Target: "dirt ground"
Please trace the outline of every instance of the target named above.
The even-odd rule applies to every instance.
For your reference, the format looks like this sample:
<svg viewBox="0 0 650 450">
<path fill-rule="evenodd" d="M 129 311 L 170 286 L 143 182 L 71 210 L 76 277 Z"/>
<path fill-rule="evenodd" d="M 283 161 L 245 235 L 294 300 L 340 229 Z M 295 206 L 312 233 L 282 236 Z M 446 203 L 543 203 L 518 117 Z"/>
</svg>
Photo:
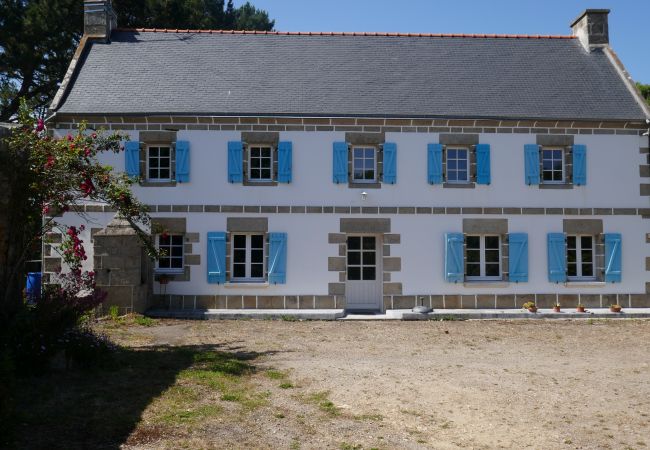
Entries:
<svg viewBox="0 0 650 450">
<path fill-rule="evenodd" d="M 595 448 L 646 448 L 650 443 L 650 321 L 615 320 L 537 321 L 361 322 L 219 321 L 193 322 L 164 321 L 152 327 L 128 327 L 107 331 L 119 342 L 131 346 L 217 346 L 221 351 L 242 352 L 260 355 L 253 363 L 259 375 L 253 375 L 247 389 L 264 392 L 267 400 L 259 407 L 228 416 L 207 417 L 190 430 L 182 426 L 153 430 L 148 407 L 124 446 L 128 448 L 334 448 L 346 449 L 393 448 L 510 448 L 514 449 Z M 284 389 L 278 388 L 278 381 L 260 374 L 273 368 L 285 379 Z"/>
</svg>

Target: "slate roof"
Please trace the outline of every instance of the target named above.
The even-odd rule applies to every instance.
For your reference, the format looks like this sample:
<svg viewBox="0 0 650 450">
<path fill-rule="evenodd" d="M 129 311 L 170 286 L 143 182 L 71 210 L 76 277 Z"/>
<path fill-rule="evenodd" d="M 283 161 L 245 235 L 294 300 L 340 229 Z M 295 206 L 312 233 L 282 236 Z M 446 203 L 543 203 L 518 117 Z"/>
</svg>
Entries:
<svg viewBox="0 0 650 450">
<path fill-rule="evenodd" d="M 378 34 L 372 35 L 285 33 L 172 32 L 130 30 L 113 32 L 110 44 L 91 42 L 57 111 L 67 114 L 158 114 L 259 115 L 435 117 L 638 120 L 646 116 L 603 50 L 585 51 L 578 40 L 567 36 L 559 37 L 412 35 Z"/>
</svg>

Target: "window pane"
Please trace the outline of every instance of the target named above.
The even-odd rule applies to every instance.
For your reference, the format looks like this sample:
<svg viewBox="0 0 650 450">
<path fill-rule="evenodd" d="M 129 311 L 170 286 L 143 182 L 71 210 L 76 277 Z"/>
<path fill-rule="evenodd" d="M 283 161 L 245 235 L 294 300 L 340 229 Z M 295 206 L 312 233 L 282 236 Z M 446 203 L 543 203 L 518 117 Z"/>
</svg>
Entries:
<svg viewBox="0 0 650 450">
<path fill-rule="evenodd" d="M 456 160 L 452 159 L 453 160 L 448 160 L 447 165 L 448 169 L 451 170 L 457 169 L 456 168 Z"/>
<path fill-rule="evenodd" d="M 263 250 L 252 250 L 251 253 L 251 262 L 254 263 L 263 263 Z"/>
<path fill-rule="evenodd" d="M 543 181 L 553 181 L 553 173 L 550 171 L 544 171 L 543 174 Z"/>
<path fill-rule="evenodd" d="M 268 147 L 262 149 L 261 154 L 264 158 L 269 158 L 270 160 L 271 154 L 271 149 Z"/>
<path fill-rule="evenodd" d="M 171 247 L 171 256 L 178 257 L 182 257 L 183 253 L 183 247 L 181 246 L 175 246 Z"/>
<path fill-rule="evenodd" d="M 269 158 L 264 158 L 266 159 L 261 159 L 261 167 L 268 169 L 270 169 L 271 165 L 271 159 Z"/>
<path fill-rule="evenodd" d="M 269 179 L 271 178 L 271 174 L 270 169 L 262 169 L 261 174 L 261 179 Z"/>
<path fill-rule="evenodd" d="M 363 179 L 364 174 L 363 170 L 359 169 L 360 170 L 355 170 L 353 176 L 354 179 L 359 179 L 359 180 Z"/>
<path fill-rule="evenodd" d="M 348 237 L 347 242 L 348 248 L 351 249 L 360 249 L 361 247 L 361 238 L 359 237 Z"/>
<path fill-rule="evenodd" d="M 592 246 L 592 237 L 590 236 L 581 236 L 581 246 L 583 249 L 588 248 L 590 249 Z"/>
<path fill-rule="evenodd" d="M 570 248 L 576 248 L 576 237 L 574 236 L 568 236 L 567 239 L 567 247 Z"/>
<path fill-rule="evenodd" d="M 543 166 L 543 170 L 551 170 L 552 168 L 552 163 L 550 160 L 544 159 L 542 165 Z"/>
<path fill-rule="evenodd" d="M 349 251 L 348 254 L 348 264 L 351 265 L 360 265 L 361 263 L 361 253 L 356 251 Z"/>
<path fill-rule="evenodd" d="M 158 264 L 159 268 L 170 268 L 170 259 L 167 257 L 161 257 L 160 259 L 159 257 Z"/>
<path fill-rule="evenodd" d="M 366 265 L 375 265 L 375 260 L 376 260 L 374 251 L 369 251 L 371 252 L 365 251 L 367 252 L 363 252 L 363 264 Z"/>
<path fill-rule="evenodd" d="M 500 275 L 499 270 L 499 265 L 497 264 L 486 264 L 486 268 L 485 273 L 486 271 L 486 276 L 493 277 L 499 276 Z"/>
<path fill-rule="evenodd" d="M 163 179 L 170 178 L 170 173 L 169 169 L 160 169 L 160 174 L 159 178 Z"/>
<path fill-rule="evenodd" d="M 261 159 L 254 158 L 252 159 L 251 160 L 251 168 L 260 168 L 261 161 L 259 160 Z"/>
<path fill-rule="evenodd" d="M 447 154 L 448 159 L 455 159 L 456 157 L 456 150 L 454 149 L 448 149 Z"/>
<path fill-rule="evenodd" d="M 362 279 L 360 277 L 361 271 L 359 267 L 348 267 L 347 276 L 348 280 L 358 280 Z"/>
<path fill-rule="evenodd" d="M 374 250 L 375 248 L 375 238 L 373 237 L 364 237 L 363 240 L 363 249 L 370 249 Z"/>
<path fill-rule="evenodd" d="M 233 267 L 233 276 L 236 278 L 244 278 L 245 276 L 245 264 L 234 264 Z"/>
<path fill-rule="evenodd" d="M 250 174 L 251 179 L 260 179 L 261 177 L 261 173 L 260 169 L 251 169 Z"/>
<path fill-rule="evenodd" d="M 447 177 L 448 181 L 456 181 L 458 180 L 457 173 L 454 171 L 450 171 L 452 172 L 448 172 Z"/>
<path fill-rule="evenodd" d="M 477 249 L 480 248 L 480 237 L 478 236 L 467 236 L 466 239 L 466 244 L 467 248 Z"/>
<path fill-rule="evenodd" d="M 234 262 L 237 263 L 244 263 L 246 260 L 246 251 L 242 249 L 239 249 L 234 251 L 234 256 L 233 254 Z"/>
<path fill-rule="evenodd" d="M 161 149 L 160 147 L 159 153 L 161 157 L 169 157 L 170 155 L 170 149 L 167 147 L 162 147 Z"/>
<path fill-rule="evenodd" d="M 590 277 L 593 276 L 593 265 L 591 264 L 583 264 L 582 267 L 582 276 L 586 277 Z"/>
<path fill-rule="evenodd" d="M 472 277 L 476 277 L 480 276 L 480 265 L 478 264 L 467 264 L 466 267 L 466 275 Z"/>
<path fill-rule="evenodd" d="M 466 170 L 467 168 L 467 161 L 465 160 L 459 160 L 458 163 L 458 168 L 462 170 Z"/>
<path fill-rule="evenodd" d="M 245 248 L 246 246 L 246 236 L 244 235 L 236 235 L 233 237 L 234 247 L 237 248 Z"/>
<path fill-rule="evenodd" d="M 569 277 L 573 277 L 577 276 L 577 267 L 575 263 L 569 263 L 567 267 L 567 274 Z"/>
<path fill-rule="evenodd" d="M 264 275 L 263 264 L 251 264 L 251 277 L 254 278 L 262 278 Z"/>
<path fill-rule="evenodd" d="M 365 158 L 368 159 L 374 159 L 374 149 L 369 148 L 365 150 Z"/>
<path fill-rule="evenodd" d="M 577 260 L 577 252 L 574 250 L 568 250 L 567 253 L 567 261 L 570 263 L 575 263 Z"/>
<path fill-rule="evenodd" d="M 372 180 L 375 178 L 374 175 L 374 170 L 366 170 L 364 175 L 364 179 L 368 180 Z"/>
<path fill-rule="evenodd" d="M 469 263 L 479 263 L 480 261 L 480 251 L 478 250 L 467 250 L 466 255 L 468 264 Z"/>
<path fill-rule="evenodd" d="M 375 267 L 364 267 L 363 270 L 363 280 L 375 280 Z"/>
<path fill-rule="evenodd" d="M 261 154 L 261 149 L 258 147 L 255 147 L 251 148 L 251 157 L 254 158 L 259 158 Z"/>
<path fill-rule="evenodd" d="M 499 247 L 499 237 L 497 236 L 486 236 L 485 239 L 485 245 L 486 249 L 498 249 Z"/>
<path fill-rule="evenodd" d="M 159 240 L 159 245 L 162 246 L 166 246 L 170 245 L 171 237 L 170 235 L 160 235 Z"/>
<path fill-rule="evenodd" d="M 182 259 L 183 258 L 173 258 L 171 261 L 171 268 L 176 268 L 178 269 L 183 268 Z"/>
<path fill-rule="evenodd" d="M 486 263 L 489 262 L 498 262 L 499 260 L 499 251 L 497 250 L 486 250 L 485 253 L 485 257 Z"/>
<path fill-rule="evenodd" d="M 581 253 L 582 262 L 585 263 L 591 263 L 592 261 L 592 252 L 589 248 L 588 250 L 582 250 Z"/>
<path fill-rule="evenodd" d="M 251 247 L 259 249 L 263 248 L 264 244 L 264 236 L 262 235 L 252 235 L 251 238 Z"/>
<path fill-rule="evenodd" d="M 354 158 L 363 158 L 363 149 L 357 148 L 355 148 L 354 151 Z"/>
</svg>

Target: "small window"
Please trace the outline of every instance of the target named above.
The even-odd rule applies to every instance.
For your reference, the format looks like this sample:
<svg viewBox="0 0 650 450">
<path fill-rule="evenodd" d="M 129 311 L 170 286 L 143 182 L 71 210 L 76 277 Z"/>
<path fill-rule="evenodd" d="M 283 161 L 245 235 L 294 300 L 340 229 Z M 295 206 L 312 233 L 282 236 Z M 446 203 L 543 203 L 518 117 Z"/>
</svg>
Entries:
<svg viewBox="0 0 650 450">
<path fill-rule="evenodd" d="M 172 176 L 171 147 L 167 146 L 149 146 L 147 154 L 147 172 L 149 181 L 158 182 L 166 182 L 171 181 Z"/>
<path fill-rule="evenodd" d="M 353 174 L 353 182 L 358 183 L 373 183 L 377 181 L 376 170 L 377 162 L 376 153 L 376 149 L 372 147 L 353 147 L 352 152 Z"/>
<path fill-rule="evenodd" d="M 377 273 L 376 248 L 376 238 L 373 236 L 350 236 L 347 240 L 347 276 L 348 280 L 357 281 L 362 280 L 367 281 L 376 280 Z"/>
<path fill-rule="evenodd" d="M 564 167 L 565 161 L 564 162 L 565 157 L 563 149 L 557 148 L 542 148 L 542 183 L 552 184 L 555 183 L 564 183 L 565 181 Z"/>
<path fill-rule="evenodd" d="M 594 261 L 594 237 L 590 235 L 567 235 L 567 275 L 569 280 L 591 280 L 595 279 Z"/>
<path fill-rule="evenodd" d="M 272 181 L 273 155 L 273 149 L 269 146 L 249 146 L 249 180 L 254 181 L 265 182 Z"/>
<path fill-rule="evenodd" d="M 233 281 L 263 281 L 265 274 L 265 236 L 262 234 L 232 234 L 232 273 L 231 277 Z"/>
<path fill-rule="evenodd" d="M 163 255 L 158 259 L 157 264 L 156 271 L 161 272 L 182 272 L 184 268 L 183 256 L 184 248 L 183 235 L 179 234 L 162 234 L 157 236 L 157 245 L 158 249 Z"/>
<path fill-rule="evenodd" d="M 467 148 L 455 148 L 449 147 L 446 151 L 446 168 L 447 182 L 452 183 L 465 183 L 469 182 L 469 152 Z"/>
<path fill-rule="evenodd" d="M 497 280 L 501 279 L 501 263 L 500 236 L 496 235 L 472 235 L 466 237 L 465 241 L 466 261 L 466 271 L 465 275 L 467 280 Z"/>
</svg>

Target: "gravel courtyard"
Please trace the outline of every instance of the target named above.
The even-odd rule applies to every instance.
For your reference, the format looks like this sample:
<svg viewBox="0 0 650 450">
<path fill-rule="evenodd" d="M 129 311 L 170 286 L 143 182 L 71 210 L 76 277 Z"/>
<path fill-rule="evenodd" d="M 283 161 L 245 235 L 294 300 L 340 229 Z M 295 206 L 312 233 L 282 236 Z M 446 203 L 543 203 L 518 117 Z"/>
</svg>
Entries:
<svg viewBox="0 0 650 450">
<path fill-rule="evenodd" d="M 646 448 L 650 442 L 650 321 L 599 320 L 553 321 L 372 322 L 211 321 L 207 322 L 160 322 L 151 328 L 137 327 L 120 328 L 110 331 L 114 338 L 128 345 L 219 345 L 222 351 L 252 352 L 263 355 L 253 363 L 257 372 L 270 369 L 285 374 L 291 389 L 276 389 L 269 377 L 253 375 L 251 389 L 266 390 L 269 402 L 231 423 L 228 419 L 208 420 L 189 432 L 180 428 L 156 441 L 138 442 L 138 428 L 147 427 L 147 412 L 126 445 L 144 448 L 173 447 L 181 443 L 190 447 L 350 448 Z"/>
</svg>

